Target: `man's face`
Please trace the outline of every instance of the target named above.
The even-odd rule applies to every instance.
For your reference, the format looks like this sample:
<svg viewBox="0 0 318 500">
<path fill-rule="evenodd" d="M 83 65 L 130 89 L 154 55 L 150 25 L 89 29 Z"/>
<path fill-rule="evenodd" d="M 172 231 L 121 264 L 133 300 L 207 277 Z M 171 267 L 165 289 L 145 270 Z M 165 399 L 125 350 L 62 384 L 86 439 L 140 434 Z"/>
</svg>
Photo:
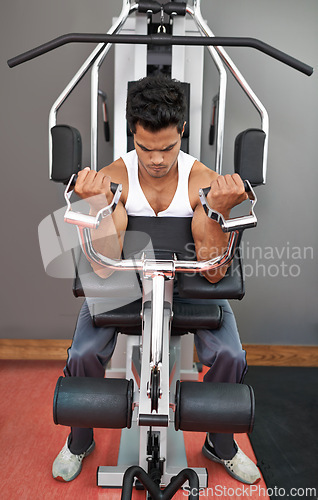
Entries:
<svg viewBox="0 0 318 500">
<path fill-rule="evenodd" d="M 181 135 L 179 134 L 175 125 L 153 132 L 145 129 L 137 123 L 134 138 L 135 147 L 139 161 L 139 167 L 145 171 L 150 176 L 154 178 L 160 178 L 166 176 L 177 163 L 177 160 L 181 144 Z"/>
</svg>

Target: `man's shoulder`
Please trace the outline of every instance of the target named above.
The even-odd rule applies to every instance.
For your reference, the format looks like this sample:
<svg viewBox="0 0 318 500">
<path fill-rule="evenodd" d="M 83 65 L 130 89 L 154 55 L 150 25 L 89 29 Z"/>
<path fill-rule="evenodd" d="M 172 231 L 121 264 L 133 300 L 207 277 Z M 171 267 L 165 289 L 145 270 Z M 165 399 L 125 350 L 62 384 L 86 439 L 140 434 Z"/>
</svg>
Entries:
<svg viewBox="0 0 318 500">
<path fill-rule="evenodd" d="M 127 172 L 125 164 L 122 158 L 119 158 L 110 164 L 104 167 L 101 171 L 102 171 L 104 175 L 106 175 L 110 176 L 112 181 L 114 182 L 121 183 L 125 182 L 127 178 Z"/>
<path fill-rule="evenodd" d="M 190 178 L 189 181 L 191 182 L 195 182 L 199 181 L 208 183 L 209 185 L 216 177 L 217 179 L 218 175 L 216 172 L 209 168 L 201 162 L 197 160 L 198 161 L 195 161 L 191 170 Z"/>
<path fill-rule="evenodd" d="M 197 206 L 201 207 L 201 203 L 199 197 L 199 189 L 209 187 L 211 183 L 218 175 L 216 172 L 212 170 L 202 163 L 197 160 L 193 165 L 190 175 L 189 180 L 189 196 L 190 202 L 194 210 Z"/>
<path fill-rule="evenodd" d="M 102 172 L 110 177 L 111 181 L 117 184 L 121 184 L 123 189 L 121 197 L 121 200 L 124 206 L 127 200 L 128 192 L 128 176 L 125 164 L 121 157 L 113 162 L 110 165 L 103 167 Z"/>
</svg>

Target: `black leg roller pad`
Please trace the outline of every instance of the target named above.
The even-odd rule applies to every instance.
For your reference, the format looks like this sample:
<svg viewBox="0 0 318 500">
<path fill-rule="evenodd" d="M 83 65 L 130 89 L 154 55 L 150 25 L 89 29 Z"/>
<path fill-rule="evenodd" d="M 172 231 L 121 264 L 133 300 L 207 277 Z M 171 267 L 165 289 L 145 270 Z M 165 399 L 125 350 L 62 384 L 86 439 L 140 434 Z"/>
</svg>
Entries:
<svg viewBox="0 0 318 500">
<path fill-rule="evenodd" d="M 182 382 L 178 381 L 176 392 L 176 405 L 175 426 L 176 430 L 205 432 L 226 433 L 249 433 L 253 430 L 255 405 L 253 391 L 251 387 L 243 384 L 221 383 L 187 382 Z"/>
<path fill-rule="evenodd" d="M 60 377 L 55 388 L 53 408 L 53 415 L 55 424 L 75 427 L 88 428 L 131 428 L 133 395 L 133 381 L 124 379 L 112 379 L 81 377 Z"/>
</svg>

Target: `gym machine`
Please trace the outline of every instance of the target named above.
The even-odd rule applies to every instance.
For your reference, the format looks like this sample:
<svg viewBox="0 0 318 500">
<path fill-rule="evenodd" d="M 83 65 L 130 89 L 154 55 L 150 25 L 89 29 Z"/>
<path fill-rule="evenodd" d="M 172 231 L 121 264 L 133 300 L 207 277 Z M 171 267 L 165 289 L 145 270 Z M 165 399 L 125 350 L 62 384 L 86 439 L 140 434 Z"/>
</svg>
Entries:
<svg viewBox="0 0 318 500">
<path fill-rule="evenodd" d="M 74 290 L 76 296 L 99 297 L 106 302 L 126 295 L 126 305 L 92 311 L 93 320 L 97 326 L 115 326 L 127 336 L 127 356 L 126 375 L 125 379 L 59 378 L 54 397 L 54 422 L 62 425 L 84 427 L 122 428 L 122 435 L 117 467 L 99 467 L 97 476 L 98 486 L 123 487 L 122 500 L 131 498 L 133 484 L 142 483 L 153 499 L 170 499 L 187 480 L 193 492 L 208 485 L 206 469 L 188 469 L 182 431 L 205 432 L 251 432 L 254 419 L 254 398 L 252 388 L 243 384 L 207 384 L 190 381 L 180 381 L 180 335 L 203 327 L 217 329 L 222 322 L 221 307 L 201 304 L 192 309 L 172 302 L 176 275 L 180 297 L 241 299 L 245 294 L 239 245 L 244 230 L 256 226 L 257 221 L 254 211 L 256 196 L 253 188 L 266 182 L 268 139 L 268 116 L 266 110 L 226 52 L 224 46 L 246 46 L 255 48 L 308 75 L 313 74 L 311 67 L 258 40 L 249 38 L 215 37 L 201 15 L 200 0 L 191 2 L 143 0 L 135 2 L 123 0 L 122 11 L 107 34 L 67 34 L 9 60 L 11 68 L 67 43 L 99 43 L 52 106 L 49 117 L 49 175 L 52 180 L 66 184 L 65 197 L 67 205 L 64 221 L 77 226 L 82 252 L 77 263 Z M 113 43 L 116 47 L 115 68 L 115 88 L 114 159 L 131 148 L 131 138 L 126 133 L 123 105 L 129 83 L 154 71 L 162 71 L 185 83 L 188 94 L 188 121 L 192 131 L 187 131 L 182 148 L 199 157 L 201 152 L 194 150 L 201 141 L 202 76 L 203 68 L 202 47 L 206 47 L 219 73 L 219 92 L 214 99 L 213 133 L 209 141 L 215 143 L 215 171 L 222 173 L 222 163 L 227 73 L 227 68 L 253 104 L 261 119 L 261 127 L 244 130 L 236 137 L 234 169 L 244 180 L 251 206 L 249 215 L 226 220 L 207 205 L 206 189 L 200 190 L 200 198 L 207 216 L 217 221 L 225 232 L 230 232 L 228 248 L 224 254 L 207 262 L 189 260 L 181 251 L 192 239 L 189 221 L 156 218 L 145 226 L 131 220 L 128 227 L 124 260 L 112 260 L 95 252 L 90 235 L 90 229 L 97 228 L 102 218 L 111 215 L 121 195 L 121 185 L 113 185 L 114 200 L 94 217 L 74 211 L 70 200 L 74 178 L 81 168 L 81 134 L 74 127 L 57 124 L 57 112 L 87 72 L 91 69 L 91 168 L 98 171 L 98 105 L 103 99 L 105 136 L 109 138 L 106 102 L 106 95 L 99 88 L 99 70 Z M 201 272 L 218 267 L 232 261 L 224 279 L 213 286 L 200 276 Z M 106 281 L 91 273 L 89 262 L 96 262 L 115 271 Z M 164 249 L 158 235 L 175 233 L 175 248 Z M 136 248 L 136 240 L 144 241 L 145 232 L 151 238 L 147 243 Z"/>
<path fill-rule="evenodd" d="M 97 253 L 94 249 L 90 235 L 90 229 L 97 228 L 102 218 L 109 216 L 115 208 L 121 193 L 121 185 L 116 187 L 112 203 L 103 209 L 94 217 L 73 211 L 70 200 L 72 177 L 65 191 L 67 206 L 65 221 L 78 227 L 82 250 L 87 260 L 115 270 L 115 274 L 106 280 L 103 289 L 103 297 L 113 297 L 115 293 L 125 294 L 131 280 L 118 285 L 118 273 L 139 272 L 142 284 L 143 298 L 121 308 L 96 315 L 93 319 L 98 326 L 118 326 L 123 333 L 131 334 L 133 330 L 142 330 L 142 339 L 132 335 L 128 344 L 126 379 L 103 379 L 60 377 L 54 395 L 54 420 L 56 424 L 89 427 L 123 428 L 118 465 L 114 467 L 98 467 L 98 485 L 117 488 L 123 483 L 123 498 L 130 498 L 127 493 L 135 475 L 148 489 L 154 498 L 160 498 L 158 487 L 168 485 L 166 492 L 176 491 L 185 480 L 192 480 L 188 473 L 182 433 L 176 430 L 216 432 L 251 432 L 254 419 L 254 397 L 251 387 L 241 384 L 206 384 L 199 382 L 180 382 L 178 335 L 200 328 L 218 328 L 222 320 L 220 307 L 203 304 L 185 308 L 173 302 L 174 279 L 178 274 L 178 287 L 180 296 L 202 298 L 241 293 L 236 276 L 231 286 L 217 285 L 211 291 L 211 284 L 199 276 L 195 284 L 193 275 L 222 266 L 234 258 L 243 230 L 256 226 L 257 221 L 254 211 L 256 197 L 250 183 L 246 180 L 246 188 L 251 204 L 251 209 L 248 215 L 227 220 L 208 206 L 206 198 L 207 190 L 200 190 L 200 198 L 208 217 L 218 221 L 224 232 L 231 232 L 228 247 L 224 254 L 208 261 L 179 260 L 175 251 L 168 257 L 166 251 L 154 249 L 154 256 L 150 250 L 143 251 L 140 257 L 134 251 L 132 259 L 112 260 Z M 177 233 L 176 243 L 182 248 L 191 240 L 190 229 L 191 219 L 165 220 L 164 234 Z M 207 469 L 192 469 L 196 472 L 199 487 L 207 487 Z M 132 222 L 127 225 L 133 236 L 132 247 L 141 239 Z M 156 219 L 151 223 L 154 240 L 160 231 Z M 76 284 L 78 293 L 81 287 L 79 276 Z M 117 291 L 112 285 L 112 281 L 117 282 Z M 146 469 L 149 477 L 145 480 Z M 91 288 L 93 296 L 97 292 Z M 130 464 L 139 464 L 131 468 Z"/>
</svg>

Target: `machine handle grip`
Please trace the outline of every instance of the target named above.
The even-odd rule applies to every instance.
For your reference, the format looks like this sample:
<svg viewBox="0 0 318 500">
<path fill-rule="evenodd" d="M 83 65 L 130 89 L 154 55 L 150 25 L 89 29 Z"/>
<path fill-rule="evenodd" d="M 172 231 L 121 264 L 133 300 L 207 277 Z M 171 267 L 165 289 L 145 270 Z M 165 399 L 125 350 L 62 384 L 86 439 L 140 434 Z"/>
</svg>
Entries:
<svg viewBox="0 0 318 500">
<path fill-rule="evenodd" d="M 113 182 L 111 182 L 110 187 L 111 192 L 112 192 L 114 195 L 118 187 L 118 184 Z M 78 177 L 79 176 L 75 175 L 74 176 L 71 180 L 70 184 L 68 185 L 72 186 L 76 186 L 75 185 Z"/>
<path fill-rule="evenodd" d="M 257 226 L 257 220 L 256 216 L 254 212 L 254 207 L 257 201 L 256 195 L 249 182 L 250 181 L 244 180 L 244 186 L 245 190 L 251 202 L 251 209 L 249 214 L 247 215 L 226 220 L 223 215 L 218 212 L 210 207 L 207 201 L 206 197 L 209 192 L 211 188 L 210 186 L 199 190 L 200 199 L 207 216 L 213 220 L 219 223 L 223 231 L 223 232 L 240 231 L 253 227 Z"/>
<path fill-rule="evenodd" d="M 120 198 L 122 191 L 122 184 L 111 183 L 110 189 L 114 194 L 113 198 L 110 204 L 101 209 L 95 216 L 87 215 L 73 211 L 70 200 L 70 199 L 74 190 L 70 187 L 75 184 L 77 176 L 73 174 L 69 181 L 67 186 L 64 192 L 64 197 L 66 201 L 67 205 L 67 209 L 64 216 L 64 220 L 69 223 L 77 225 L 79 227 L 94 229 L 98 228 L 101 220 L 105 217 L 112 214 L 116 207 Z"/>
<path fill-rule="evenodd" d="M 115 192 L 116 192 L 119 185 L 119 184 L 111 182 L 110 187 L 112 193 L 115 194 Z"/>
<path fill-rule="evenodd" d="M 248 194 L 251 190 L 251 187 L 249 183 L 247 182 L 249 181 L 244 180 L 243 182 L 246 194 L 247 192 Z M 208 186 L 210 187 L 202 188 L 203 193 L 204 191 L 204 193 L 206 197 L 209 192 L 210 192 L 211 188 L 212 187 Z"/>
</svg>

